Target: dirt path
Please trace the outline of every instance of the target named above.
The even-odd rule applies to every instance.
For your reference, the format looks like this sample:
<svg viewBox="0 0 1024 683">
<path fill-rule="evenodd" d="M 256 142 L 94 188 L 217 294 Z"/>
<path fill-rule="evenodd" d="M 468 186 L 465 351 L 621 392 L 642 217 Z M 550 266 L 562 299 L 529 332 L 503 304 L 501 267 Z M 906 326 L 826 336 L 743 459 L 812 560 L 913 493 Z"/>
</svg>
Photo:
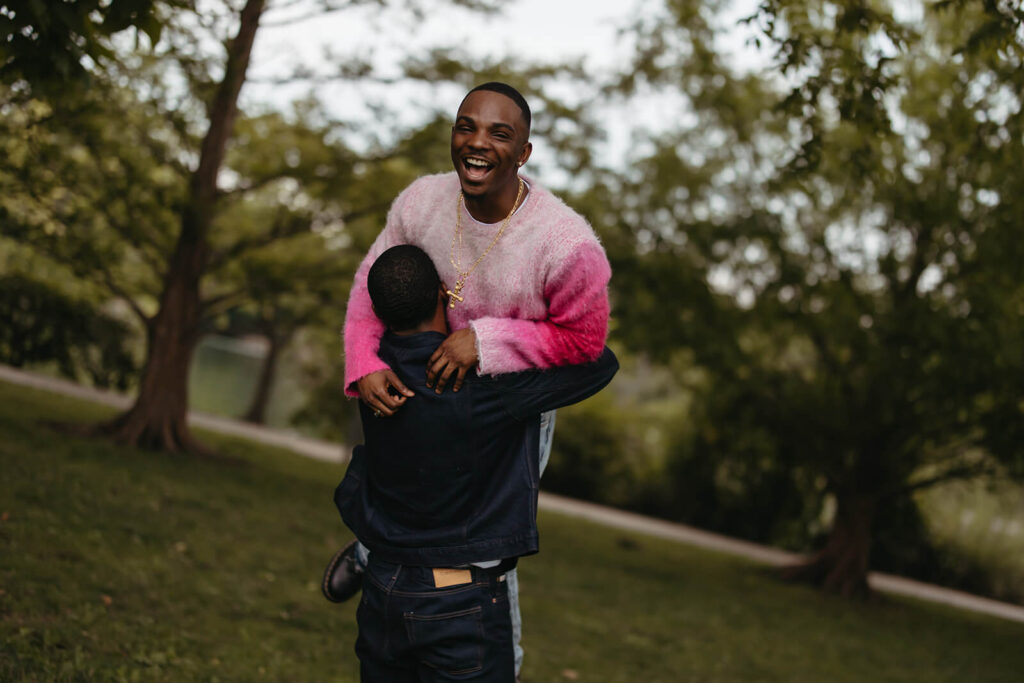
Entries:
<svg viewBox="0 0 1024 683">
<path fill-rule="evenodd" d="M 732 555 L 775 566 L 793 562 L 798 556 L 788 552 L 704 531 L 691 527 L 542 492 L 539 506 L 546 510 L 591 521 L 633 533 L 653 536 Z M 332 462 L 343 462 L 347 457 L 347 450 L 343 445 L 309 438 L 289 432 L 254 425 L 237 420 L 192 411 L 189 418 L 192 425 L 221 433 L 244 437 L 291 450 L 298 454 Z M 868 577 L 872 587 L 880 591 L 943 604 L 1024 623 L 1024 607 L 980 597 L 966 593 L 887 574 L 874 572 Z M 0 365 L 0 380 L 124 408 L 130 404 L 130 397 L 82 386 L 63 380 L 24 371 Z"/>
</svg>

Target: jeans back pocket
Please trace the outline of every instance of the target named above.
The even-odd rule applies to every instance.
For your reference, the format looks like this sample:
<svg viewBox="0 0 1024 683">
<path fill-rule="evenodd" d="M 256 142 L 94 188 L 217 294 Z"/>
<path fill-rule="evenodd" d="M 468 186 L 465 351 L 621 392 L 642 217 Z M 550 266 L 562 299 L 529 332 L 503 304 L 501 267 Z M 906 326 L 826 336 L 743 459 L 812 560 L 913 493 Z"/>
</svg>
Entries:
<svg viewBox="0 0 1024 683">
<path fill-rule="evenodd" d="M 416 650 L 422 663 L 451 675 L 465 674 L 482 669 L 483 663 L 484 637 L 481 606 L 477 606 L 460 611 L 433 615 L 405 612 L 404 619 L 409 640 Z"/>
</svg>

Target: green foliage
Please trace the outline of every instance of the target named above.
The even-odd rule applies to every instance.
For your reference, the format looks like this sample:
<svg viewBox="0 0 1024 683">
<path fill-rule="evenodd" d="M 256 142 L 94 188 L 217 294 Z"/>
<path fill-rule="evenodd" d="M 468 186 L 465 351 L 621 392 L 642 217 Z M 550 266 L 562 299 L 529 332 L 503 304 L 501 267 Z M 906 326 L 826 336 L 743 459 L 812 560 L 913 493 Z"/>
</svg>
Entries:
<svg viewBox="0 0 1024 683">
<path fill-rule="evenodd" d="M 0 152 L 0 227 L 2 234 L 70 268 L 77 279 L 104 287 L 109 295 L 125 301 L 149 328 L 180 316 L 159 314 L 169 304 L 163 293 L 188 260 L 190 274 L 181 281 L 188 291 L 200 290 L 199 321 L 188 323 L 178 346 L 188 346 L 199 332 L 224 328 L 226 315 L 247 317 L 271 345 L 266 376 L 272 376 L 276 354 L 304 329 L 340 329 L 344 301 L 357 263 L 380 229 L 394 196 L 418 175 L 448 169 L 449 112 L 394 142 L 372 142 L 357 156 L 341 140 L 359 133 L 331 117 L 312 97 L 287 112 L 242 111 L 231 130 L 219 125 L 227 111 L 214 98 L 242 62 L 231 62 L 219 47 L 244 44 L 230 39 L 238 28 L 239 3 L 213 3 L 198 10 L 188 1 L 116 0 L 107 3 L 61 2 L 50 16 L 39 3 L 15 4 L 0 13 L 22 38 L 11 39 L 10 88 L 3 93 Z M 457 53 L 439 52 L 406 61 L 406 78 L 437 82 L 499 77 L 521 82 L 544 103 L 537 131 L 559 141 L 564 155 L 586 156 L 586 146 L 567 142 L 580 112 L 544 95 L 544 86 L 572 72 L 559 65 L 498 63 L 467 66 L 471 60 Z M 267 7 L 266 20 L 293 21 L 364 4 L 314 0 Z M 306 356 L 329 357 L 330 371 L 320 366 L 310 372 L 319 381 L 331 381 L 338 358 L 336 331 L 325 355 L 314 349 Z M 109 37 L 130 25 L 148 34 L 153 50 Z M 226 140 L 227 146 L 219 188 L 210 167 L 197 174 L 194 167 L 205 158 L 219 166 L 219 154 L 208 154 Z M 43 86 L 71 82 L 88 72 L 91 87 L 55 92 Z M 476 11 L 494 11 L 498 6 L 488 0 L 457 0 L 451 4 Z M 374 76 L 359 63 L 339 66 L 338 72 L 354 80 Z M 412 2 L 395 5 L 399 13 L 422 15 L 429 3 Z M 46 74 L 45 60 L 61 65 L 54 79 Z M 320 333 L 305 335 L 306 340 L 329 339 Z M 24 64 L 40 66 L 39 73 L 28 73 Z M 325 424 L 337 415 L 312 418 Z M 166 364 L 158 358 L 147 369 Z M 195 204 L 200 181 L 202 202 Z"/>
<path fill-rule="evenodd" d="M 679 345 L 690 349 L 708 377 L 697 429 L 686 435 L 673 460 L 678 486 L 695 478 L 709 488 L 691 512 L 736 534 L 794 539 L 788 529 L 815 522 L 829 499 L 842 508 L 857 496 L 871 500 L 877 514 L 902 509 L 911 492 L 955 477 L 1024 475 L 1024 415 L 1017 385 L 1024 374 L 1024 254 L 1019 237 L 1024 151 L 1020 16 L 997 3 L 962 3 L 925 11 L 925 22 L 902 21 L 885 4 L 764 2 L 753 19 L 775 52 L 775 70 L 736 75 L 714 54 L 700 2 L 669 3 L 662 21 L 640 22 L 636 77 L 621 81 L 627 91 L 642 81 L 672 84 L 692 112 L 685 124 L 659 135 L 623 178 L 606 177 L 579 201 L 601 229 L 613 263 L 619 338 L 631 348 L 665 361 Z M 779 71 L 787 77 L 779 94 L 765 87 Z M 904 528 L 913 536 L 915 515 L 906 511 Z"/>
<path fill-rule="evenodd" d="M 134 378 L 138 365 L 130 349 L 133 330 L 122 321 L 108 315 L 86 300 L 69 296 L 47 284 L 18 275 L 0 274 L 0 318 L 5 322 L 0 328 L 0 361 L 17 367 L 53 362 L 62 375 L 74 379 L 85 376 L 96 386 L 126 389 Z"/>
<path fill-rule="evenodd" d="M 7 0 L 0 10 L 0 82 L 8 84 L 22 79 L 36 85 L 55 85 L 85 78 L 88 71 L 86 60 L 95 62 L 114 58 L 114 53 L 109 40 L 112 36 L 133 27 L 147 36 L 153 46 L 159 41 L 170 8 L 190 5 L 192 0 L 59 0 L 48 2 L 29 0 Z"/>
<path fill-rule="evenodd" d="M 346 180 L 331 196 L 342 208 L 334 224 L 326 224 L 321 234 L 336 250 L 318 253 L 323 257 L 329 257 L 334 278 L 321 283 L 323 295 L 317 310 L 321 322 L 309 333 L 302 381 L 310 390 L 307 402 L 294 416 L 295 423 L 331 438 L 338 438 L 347 443 L 358 443 L 361 437 L 356 403 L 344 396 L 343 359 L 339 333 L 343 326 L 345 308 L 352 280 L 360 262 L 386 222 L 387 212 L 396 196 L 409 184 L 421 175 L 450 169 L 448 136 L 450 128 L 450 115 L 433 117 L 423 126 L 410 132 L 391 147 L 379 149 L 356 162 Z"/>
<path fill-rule="evenodd" d="M 973 591 L 984 592 L 1006 601 L 1024 605 L 1024 545 L 1019 541 L 1024 525 L 1024 492 L 1019 484 L 1003 481 L 974 480 L 970 481 L 953 481 L 919 493 L 916 500 L 926 521 L 930 545 L 938 559 L 932 566 L 933 571 L 946 575 L 943 581 Z"/>
<path fill-rule="evenodd" d="M 337 346 L 333 346 L 326 338 L 315 350 L 302 368 L 304 383 L 308 390 L 306 401 L 294 414 L 291 419 L 293 424 L 317 435 L 346 444 L 357 444 L 363 441 L 362 431 L 357 400 L 349 398 L 344 393 L 343 360 L 327 350 L 338 348 L 338 332 L 334 331 L 334 335 L 329 335 Z"/>
<path fill-rule="evenodd" d="M 604 392 L 581 404 L 558 411 L 551 458 L 542 478 L 543 489 L 573 497 L 621 507 L 633 507 L 640 502 L 639 489 L 643 479 L 644 454 L 633 430 L 629 429 L 629 417 L 614 405 L 609 392 Z"/>
<path fill-rule="evenodd" d="M 665 506 L 665 516 L 699 527 L 763 543 L 803 550 L 821 529 L 819 514 L 822 498 L 821 486 L 811 478 L 791 469 L 786 458 L 780 456 L 770 435 L 756 429 L 735 427 L 742 422 L 731 416 L 707 416 L 694 420 L 703 427 L 697 435 L 679 434 L 671 445 L 665 468 L 665 480 L 672 493 Z"/>
<path fill-rule="evenodd" d="M 1 93 L 9 97 L 0 104 L 0 155 L 0 234 L 64 266 L 76 277 L 106 289 L 108 294 L 130 303 L 143 320 L 159 294 L 186 183 L 180 159 L 182 141 L 153 107 L 141 101 L 129 88 L 98 86 L 51 102 L 40 99 L 19 100 L 9 90 Z"/>
</svg>

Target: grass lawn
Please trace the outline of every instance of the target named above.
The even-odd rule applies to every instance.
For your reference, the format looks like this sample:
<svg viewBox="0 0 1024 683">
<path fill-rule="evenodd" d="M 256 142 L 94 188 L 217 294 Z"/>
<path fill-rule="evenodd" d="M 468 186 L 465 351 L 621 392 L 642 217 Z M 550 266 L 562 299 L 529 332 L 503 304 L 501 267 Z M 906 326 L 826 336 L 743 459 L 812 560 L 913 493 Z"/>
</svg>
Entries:
<svg viewBox="0 0 1024 683">
<path fill-rule="evenodd" d="M 238 440 L 207 436 L 222 452 L 245 459 L 241 464 L 141 452 L 61 435 L 42 425 L 41 420 L 90 420 L 109 413 L 97 406 L 0 383 L 0 681 L 123 680 L 356 681 L 354 605 L 330 605 L 319 594 L 320 572 L 333 551 L 347 538 L 330 498 L 343 469 Z M 757 681 L 1020 681 L 1024 675 L 1024 625 L 912 601 L 886 599 L 871 605 L 850 604 L 806 588 L 778 583 L 766 570 L 743 561 L 650 538 L 623 538 L 622 533 L 550 513 L 541 515 L 542 553 L 521 563 L 526 655 L 525 683 L 574 680 L 602 682 Z"/>
</svg>

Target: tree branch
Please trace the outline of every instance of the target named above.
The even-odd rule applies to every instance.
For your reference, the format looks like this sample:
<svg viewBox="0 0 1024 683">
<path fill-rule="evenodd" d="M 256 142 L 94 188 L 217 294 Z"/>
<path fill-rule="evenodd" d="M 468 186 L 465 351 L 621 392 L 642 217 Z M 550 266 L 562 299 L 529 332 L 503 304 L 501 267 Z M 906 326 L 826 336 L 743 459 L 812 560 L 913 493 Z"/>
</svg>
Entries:
<svg viewBox="0 0 1024 683">
<path fill-rule="evenodd" d="M 12 235 L 4 235 L 20 244 L 25 244 L 35 249 L 39 249 L 46 257 L 54 262 L 68 267 L 75 276 L 82 279 L 99 285 L 105 288 L 117 298 L 124 300 L 145 325 L 149 326 L 151 319 L 141 308 L 133 296 L 122 287 L 116 283 L 108 269 L 103 266 L 90 267 L 86 265 L 92 260 L 85 257 L 80 249 L 74 251 L 70 254 L 62 253 L 59 249 L 47 248 L 30 239 L 24 240 Z M 28 191 L 29 195 L 38 200 L 32 193 Z"/>
<path fill-rule="evenodd" d="M 349 5 L 323 8 L 323 9 L 292 17 L 275 21 L 264 21 L 261 26 L 266 29 L 270 29 L 288 26 L 303 22 L 347 9 L 352 5 Z"/>
<path fill-rule="evenodd" d="M 104 202 L 100 209 L 107 218 L 107 224 L 127 242 L 133 246 L 143 259 L 153 270 L 157 274 L 162 277 L 163 269 L 160 263 L 161 259 L 155 258 L 145 250 L 148 248 L 153 249 L 160 255 L 161 247 L 154 235 L 133 233 L 124 225 L 113 216 L 109 210 L 109 203 Z M 102 174 L 102 184 L 108 187 L 115 187 L 119 189 L 124 197 L 132 194 L 127 179 L 137 173 L 125 173 L 113 174 L 105 170 L 103 164 L 97 163 L 93 165 L 92 172 Z M 83 140 L 84 145 L 96 159 L 102 159 L 104 154 L 93 139 L 88 137 Z M 135 217 L 133 204 L 125 202 L 129 212 Z M 145 225 L 146 221 L 135 221 L 136 225 Z M 127 163 L 123 158 L 121 163 Z"/>
<path fill-rule="evenodd" d="M 252 183 L 229 190 L 218 190 L 218 198 L 231 198 L 236 197 L 261 189 L 274 182 L 291 176 L 289 172 L 281 172 L 266 176 Z"/>
<path fill-rule="evenodd" d="M 237 100 L 245 79 L 251 56 L 251 50 L 266 0 L 248 0 L 240 14 L 239 28 L 235 37 L 229 44 L 224 76 L 216 90 L 209 109 L 209 128 L 201 143 L 198 165 L 191 178 L 190 193 L 190 211 L 205 218 L 184 227 L 180 239 L 199 241 L 206 239 L 206 233 L 209 226 L 209 216 L 217 194 L 217 175 L 222 165 L 227 143 L 237 114 Z"/>
<path fill-rule="evenodd" d="M 167 258 L 161 259 L 148 252 L 147 247 L 160 251 L 157 245 L 150 243 L 145 244 L 139 241 L 136 235 L 132 234 L 127 228 L 118 221 L 114 220 L 107 211 L 104 211 L 108 218 L 107 225 L 132 246 L 140 257 L 159 279 L 163 279 L 165 275 L 164 269 L 167 263 Z M 129 209 L 130 213 L 134 215 L 134 210 Z"/>
<path fill-rule="evenodd" d="M 229 247 L 211 255 L 207 265 L 210 272 L 215 271 L 225 263 L 238 257 L 248 251 L 270 245 L 276 241 L 301 234 L 309 229 L 309 221 L 297 219 L 288 221 L 289 216 L 283 208 L 269 231 L 263 234 L 241 239 Z"/>
<path fill-rule="evenodd" d="M 350 82 L 354 80 L 358 80 L 363 83 L 371 83 L 379 85 L 393 85 L 403 79 L 374 75 L 369 72 L 369 66 L 363 63 L 358 63 L 354 66 L 341 68 L 337 73 L 325 74 L 316 74 L 310 69 L 302 67 L 296 68 L 292 73 L 285 76 L 271 77 L 250 77 L 247 82 L 265 85 L 285 85 L 300 81 L 320 85 L 336 82 Z"/>
<path fill-rule="evenodd" d="M 391 204 L 390 200 L 385 202 L 379 202 L 342 215 L 341 219 L 345 222 L 353 221 L 375 212 L 387 209 Z"/>
<path fill-rule="evenodd" d="M 913 296 L 916 291 L 919 281 L 928 265 L 925 258 L 924 251 L 930 242 L 933 231 L 931 226 L 919 225 L 914 240 L 914 254 L 910 273 L 907 279 L 900 287 L 894 288 L 894 297 L 897 310 L 902 302 Z"/>
<path fill-rule="evenodd" d="M 205 318 L 209 319 L 231 308 L 241 300 L 245 299 L 246 292 L 245 287 L 235 290 L 211 297 L 200 302 L 201 315 Z"/>
<path fill-rule="evenodd" d="M 909 483 L 905 486 L 893 491 L 891 495 L 905 496 L 914 492 L 954 479 L 964 479 L 997 474 L 996 469 L 983 463 L 979 463 L 951 468 L 944 472 L 924 479 Z"/>
<path fill-rule="evenodd" d="M 100 275 L 101 283 L 113 294 L 117 297 L 125 301 L 133 312 L 137 315 L 143 324 L 148 328 L 151 323 L 152 317 L 146 314 L 132 296 L 116 283 L 108 271 L 103 268 L 97 271 Z"/>
<path fill-rule="evenodd" d="M 209 271 L 213 272 L 228 262 L 251 250 L 268 246 L 278 241 L 301 235 L 308 230 L 310 225 L 309 221 L 299 219 L 288 221 L 287 215 L 274 222 L 274 226 L 266 233 L 242 239 L 229 247 L 213 254 L 208 262 Z M 387 208 L 391 205 L 389 201 L 369 205 L 342 215 L 340 220 L 348 222 Z"/>
</svg>

